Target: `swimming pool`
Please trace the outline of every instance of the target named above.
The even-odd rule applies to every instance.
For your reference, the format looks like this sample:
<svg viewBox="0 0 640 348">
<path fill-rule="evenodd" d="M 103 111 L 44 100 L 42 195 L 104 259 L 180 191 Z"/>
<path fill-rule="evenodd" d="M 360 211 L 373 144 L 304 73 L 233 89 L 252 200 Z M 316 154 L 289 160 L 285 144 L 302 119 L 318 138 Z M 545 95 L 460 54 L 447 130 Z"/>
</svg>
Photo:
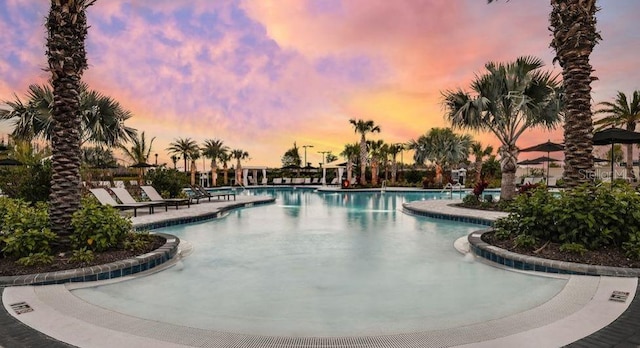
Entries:
<svg viewBox="0 0 640 348">
<path fill-rule="evenodd" d="M 438 193 L 317 193 L 306 190 L 268 190 L 251 193 L 276 195 L 276 204 L 233 211 L 225 218 L 202 223 L 176 226 L 159 230 L 176 235 L 194 245 L 194 252 L 174 267 L 156 274 L 110 285 L 74 290 L 73 294 L 92 303 L 134 316 L 198 328 L 249 334 L 307 336 L 378 335 L 444 329 L 507 316 L 542 304 L 559 292 L 567 280 L 523 275 L 468 261 L 451 247 L 454 240 L 480 228 L 476 225 L 405 215 L 400 210 L 404 201 L 439 198 Z"/>
</svg>

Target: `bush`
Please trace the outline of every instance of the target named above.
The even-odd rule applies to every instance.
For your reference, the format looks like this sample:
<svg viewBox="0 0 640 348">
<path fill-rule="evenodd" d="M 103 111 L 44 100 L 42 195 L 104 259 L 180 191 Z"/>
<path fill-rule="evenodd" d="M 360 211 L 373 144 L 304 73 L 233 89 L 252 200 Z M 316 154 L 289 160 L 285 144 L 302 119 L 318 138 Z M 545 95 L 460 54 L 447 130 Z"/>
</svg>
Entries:
<svg viewBox="0 0 640 348">
<path fill-rule="evenodd" d="M 57 239 L 57 235 L 50 231 L 47 205 L 43 203 L 38 203 L 34 206 L 31 206 L 27 203 L 21 200 L 3 199 L 0 204 L 0 215 L 2 218 L 2 230 L 0 233 L 0 244 L 2 247 L 2 251 L 5 256 L 20 257 L 26 257 L 30 255 L 42 253 L 47 254 L 51 253 L 51 243 Z"/>
<path fill-rule="evenodd" d="M 183 191 L 183 188 L 187 186 L 189 182 L 189 178 L 185 174 L 173 169 L 160 168 L 150 171 L 147 175 L 147 179 L 153 183 L 153 187 L 161 194 L 168 194 L 168 198 L 173 198 L 180 197 Z"/>
<path fill-rule="evenodd" d="M 53 263 L 53 256 L 43 252 L 39 252 L 41 253 L 30 254 L 27 256 L 21 258 L 16 262 L 20 265 L 24 266 L 28 266 L 47 265 Z"/>
<path fill-rule="evenodd" d="M 595 187 L 586 185 L 559 194 L 549 193 L 544 187 L 534 189 L 527 195 L 518 195 L 509 208 L 510 214 L 506 219 L 499 220 L 495 225 L 515 233 L 527 235 L 543 241 L 549 241 L 562 244 L 569 243 L 575 243 L 580 244 L 591 250 L 599 249 L 604 246 L 613 245 L 620 247 L 626 242 L 630 242 L 631 236 L 640 233 L 640 197 L 628 186 L 616 187 L 612 189 L 608 187 Z"/>
<path fill-rule="evenodd" d="M 5 168 L 0 169 L 0 188 L 4 194 L 11 198 L 20 199 L 31 203 L 47 201 L 50 191 L 50 184 L 52 174 L 50 160 L 43 163 L 38 163 L 34 165 Z"/>
<path fill-rule="evenodd" d="M 74 249 L 80 249 L 84 248 L 99 252 L 113 248 L 121 244 L 132 229 L 132 224 L 130 219 L 121 217 L 115 208 L 101 204 L 91 197 L 86 197 L 83 201 L 80 209 L 73 214 L 72 221 L 73 233 L 70 238 Z"/>
<path fill-rule="evenodd" d="M 463 205 L 468 206 L 476 206 L 480 205 L 480 201 L 477 195 L 466 195 L 463 199 Z"/>
<path fill-rule="evenodd" d="M 530 250 L 534 248 L 536 244 L 536 238 L 530 235 L 520 234 L 514 240 L 514 246 L 518 248 L 523 248 L 528 249 Z"/>
<path fill-rule="evenodd" d="M 69 261 L 87 264 L 93 261 L 95 257 L 93 252 L 85 247 L 84 248 L 73 250 L 72 255 L 69 260 Z"/>
<path fill-rule="evenodd" d="M 587 250 L 584 246 L 584 245 L 577 243 L 565 243 L 560 246 L 559 250 L 563 252 L 566 252 L 581 255 L 581 256 L 585 254 Z"/>
<path fill-rule="evenodd" d="M 126 250 L 137 252 L 145 250 L 148 244 L 153 240 L 153 236 L 146 232 L 135 233 L 135 232 L 128 233 L 128 234 L 123 243 L 123 248 Z"/>
</svg>

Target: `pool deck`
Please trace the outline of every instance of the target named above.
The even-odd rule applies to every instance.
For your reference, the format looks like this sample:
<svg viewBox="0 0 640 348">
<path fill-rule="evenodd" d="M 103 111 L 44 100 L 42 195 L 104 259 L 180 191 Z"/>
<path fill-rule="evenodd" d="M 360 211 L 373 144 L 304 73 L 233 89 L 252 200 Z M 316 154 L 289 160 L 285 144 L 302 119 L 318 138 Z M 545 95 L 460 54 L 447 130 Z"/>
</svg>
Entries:
<svg viewBox="0 0 640 348">
<path fill-rule="evenodd" d="M 640 300 L 638 296 L 638 278 L 627 278 L 584 276 L 561 276 L 569 280 L 560 293 L 541 306 L 507 317 L 456 328 L 394 335 L 359 337 L 289 337 L 246 335 L 185 327 L 131 317 L 90 304 L 74 296 L 70 290 L 80 287 L 93 286 L 104 282 L 0 288 L 4 305 L 0 309 L 0 346 L 8 347 L 165 347 L 451 347 L 556 347 L 568 345 L 578 347 L 637 347 L 640 343 Z M 136 226 L 212 213 L 261 200 L 260 196 L 238 195 L 237 201 L 202 202 L 189 208 L 172 209 L 154 214 L 142 214 L 132 220 Z M 470 210 L 451 206 L 456 200 L 426 200 L 407 203 L 414 209 L 437 214 L 492 220 L 505 213 Z M 623 302 L 610 301 L 612 291 L 629 292 L 629 298 Z M 26 302 L 32 311 L 16 314 L 15 303 Z M 145 276 L 160 270 L 154 269 L 134 276 Z M 519 271 L 532 275 L 540 273 Z"/>
</svg>

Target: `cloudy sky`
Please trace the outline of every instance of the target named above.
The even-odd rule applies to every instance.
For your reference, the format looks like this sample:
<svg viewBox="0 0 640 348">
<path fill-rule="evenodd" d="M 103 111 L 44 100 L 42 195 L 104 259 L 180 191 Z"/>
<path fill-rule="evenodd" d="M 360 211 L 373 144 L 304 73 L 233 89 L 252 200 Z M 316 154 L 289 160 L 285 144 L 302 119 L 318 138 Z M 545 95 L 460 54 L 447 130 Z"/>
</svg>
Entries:
<svg viewBox="0 0 640 348">
<path fill-rule="evenodd" d="M 323 160 L 318 151 L 341 152 L 345 144 L 359 140 L 348 120 L 352 118 L 373 119 L 383 131 L 373 137 L 391 143 L 415 139 L 433 127 L 446 127 L 441 102 L 441 90 L 466 87 L 487 61 L 509 61 L 526 54 L 541 57 L 549 69 L 559 73 L 560 67 L 552 64 L 553 53 L 549 46 L 548 15 L 550 11 L 549 0 L 504 0 L 490 5 L 481 0 L 100 0 L 88 10 L 90 29 L 87 43 L 89 67 L 83 78 L 91 87 L 116 99 L 135 115 L 127 124 L 156 138 L 152 153 L 158 153 L 161 162 L 169 161 L 165 148 L 177 137 L 189 137 L 201 143 L 206 139 L 221 138 L 228 147 L 246 150 L 250 155 L 249 165 L 279 166 L 282 154 L 294 144 L 314 146 L 307 151 L 307 160 L 315 165 Z M 0 0 L 0 101 L 24 95 L 29 84 L 47 82 L 44 21 L 50 2 L 43 0 Z M 598 27 L 603 38 L 591 57 L 598 81 L 592 83 L 594 103 L 612 100 L 618 90 L 629 94 L 640 87 L 640 28 L 635 17 L 640 11 L 640 0 L 599 0 Z M 562 141 L 562 130 L 553 132 L 529 131 L 517 143 L 522 148 L 545 140 Z M 498 145 L 490 134 L 472 134 L 481 142 Z M 6 133 L 9 125 L 3 125 L 0 132 Z"/>
</svg>

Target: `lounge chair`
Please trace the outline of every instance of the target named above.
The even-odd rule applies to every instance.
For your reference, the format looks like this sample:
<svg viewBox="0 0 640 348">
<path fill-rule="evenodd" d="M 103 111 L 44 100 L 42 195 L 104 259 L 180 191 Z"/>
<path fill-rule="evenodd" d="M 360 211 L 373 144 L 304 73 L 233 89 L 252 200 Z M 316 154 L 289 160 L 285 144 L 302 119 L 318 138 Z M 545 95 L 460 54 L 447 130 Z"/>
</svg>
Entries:
<svg viewBox="0 0 640 348">
<path fill-rule="evenodd" d="M 311 184 L 311 178 L 304 178 L 304 184 L 307 185 Z"/>
<path fill-rule="evenodd" d="M 153 214 L 154 210 L 153 209 L 157 204 L 148 204 L 140 202 L 133 204 L 121 204 L 116 201 L 109 193 L 106 189 L 102 188 L 94 188 L 89 190 L 96 198 L 100 203 L 104 205 L 108 205 L 120 210 L 129 210 L 133 209 L 134 213 L 134 217 L 137 217 L 137 208 L 149 208 L 149 213 Z"/>
<path fill-rule="evenodd" d="M 140 186 L 143 191 L 152 202 L 163 202 L 167 205 L 175 205 L 176 209 L 178 209 L 178 206 L 186 203 L 188 207 L 190 207 L 191 199 L 187 198 L 173 198 L 165 199 L 158 193 L 154 187 L 150 186 Z"/>
<path fill-rule="evenodd" d="M 272 183 L 274 184 L 272 185 L 280 185 L 282 184 L 282 180 L 284 179 L 281 178 L 274 178 Z"/>
<path fill-rule="evenodd" d="M 111 190 L 116 196 L 123 204 L 146 204 L 150 206 L 164 206 L 166 211 L 168 211 L 168 205 L 164 202 L 153 202 L 149 201 L 145 202 L 140 202 L 135 200 L 126 189 L 120 188 L 111 188 Z"/>
<path fill-rule="evenodd" d="M 311 182 L 311 184 L 315 185 L 319 184 L 319 182 L 320 178 L 314 177 Z"/>
<path fill-rule="evenodd" d="M 232 196 L 235 201 L 236 199 L 236 194 L 232 192 L 210 192 L 198 185 L 191 185 L 191 189 L 195 192 L 201 197 L 205 197 L 209 199 L 210 202 L 212 197 L 213 198 L 220 199 L 223 198 L 230 200 Z"/>
</svg>

